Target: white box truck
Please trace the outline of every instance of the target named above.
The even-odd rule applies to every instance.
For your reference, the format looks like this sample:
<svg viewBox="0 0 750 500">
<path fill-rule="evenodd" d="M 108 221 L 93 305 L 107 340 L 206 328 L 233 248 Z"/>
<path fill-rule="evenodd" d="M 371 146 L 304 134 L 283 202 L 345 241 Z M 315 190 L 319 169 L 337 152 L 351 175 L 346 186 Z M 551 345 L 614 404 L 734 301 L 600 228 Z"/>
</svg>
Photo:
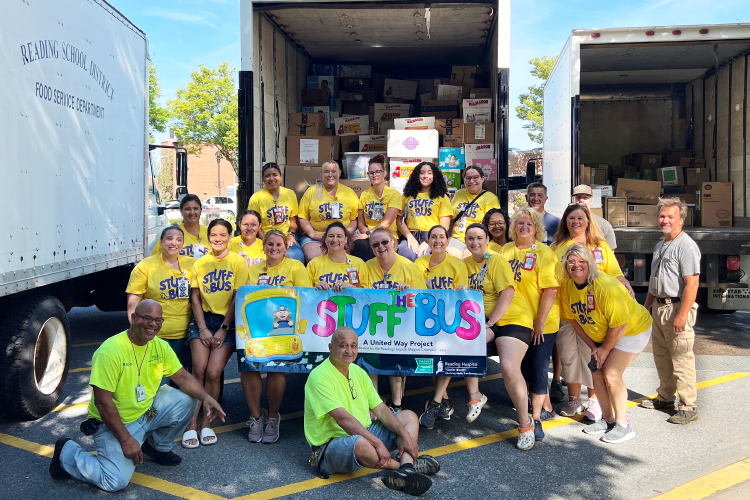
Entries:
<svg viewBox="0 0 750 500">
<path fill-rule="evenodd" d="M 95 305 L 103 310 L 125 310 L 125 288 L 132 266 L 147 253 L 149 220 L 163 225 L 165 218 L 159 216 L 148 169 L 148 44 L 145 34 L 104 0 L 40 0 L 5 4 L 0 21 L 0 139 L 2 187 L 6 188 L 0 227 L 3 240 L 0 251 L 0 408 L 18 418 L 37 418 L 54 409 L 66 380 L 71 333 L 67 313 L 72 307 Z"/>
<path fill-rule="evenodd" d="M 619 166 L 611 171 L 613 177 L 624 176 L 625 155 L 636 153 L 653 153 L 658 160 L 672 158 L 681 151 L 698 159 L 704 159 L 712 182 L 731 182 L 734 194 L 730 204 L 734 223 L 732 227 L 688 227 L 684 230 L 696 241 L 703 254 L 699 298 L 712 309 L 730 311 L 750 308 L 750 292 L 747 273 L 750 269 L 749 183 L 748 112 L 748 55 L 750 51 L 750 24 L 710 25 L 574 30 L 563 47 L 544 90 L 544 182 L 549 190 L 548 210 L 559 217 L 571 200 L 572 188 L 581 181 L 581 165 L 605 164 Z M 660 228 L 627 227 L 615 229 L 617 240 L 616 254 L 624 273 L 634 286 L 645 288 L 648 283 L 653 248 L 662 236 Z"/>
<path fill-rule="evenodd" d="M 468 0 L 460 2 L 439 0 L 428 3 L 385 0 L 271 1 L 244 0 L 240 3 L 242 64 L 239 79 L 239 162 L 238 207 L 246 207 L 251 194 L 262 187 L 260 169 L 265 162 L 276 162 L 283 168 L 287 167 L 286 148 L 289 114 L 302 111 L 301 95 L 316 64 L 337 65 L 370 65 L 372 75 L 355 77 L 368 79 L 382 103 L 385 79 L 412 80 L 413 88 L 429 79 L 419 92 L 432 91 L 435 77 L 451 77 L 452 66 L 481 66 L 489 92 L 481 97 L 491 100 L 495 155 L 498 160 L 498 180 L 492 190 L 507 201 L 506 183 L 508 159 L 508 88 L 510 49 L 510 0 Z M 420 101 L 419 94 L 409 101 L 416 108 Z"/>
</svg>

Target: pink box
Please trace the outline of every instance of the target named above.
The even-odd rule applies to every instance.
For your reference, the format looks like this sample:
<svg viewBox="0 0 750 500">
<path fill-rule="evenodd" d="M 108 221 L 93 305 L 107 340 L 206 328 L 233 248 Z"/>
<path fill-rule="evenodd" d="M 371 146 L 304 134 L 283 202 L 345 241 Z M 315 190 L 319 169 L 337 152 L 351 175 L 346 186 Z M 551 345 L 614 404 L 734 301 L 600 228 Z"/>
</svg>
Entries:
<svg viewBox="0 0 750 500">
<path fill-rule="evenodd" d="M 497 158 L 482 159 L 478 158 L 474 160 L 473 164 L 481 167 L 484 172 L 485 176 L 485 180 L 497 180 Z"/>
</svg>

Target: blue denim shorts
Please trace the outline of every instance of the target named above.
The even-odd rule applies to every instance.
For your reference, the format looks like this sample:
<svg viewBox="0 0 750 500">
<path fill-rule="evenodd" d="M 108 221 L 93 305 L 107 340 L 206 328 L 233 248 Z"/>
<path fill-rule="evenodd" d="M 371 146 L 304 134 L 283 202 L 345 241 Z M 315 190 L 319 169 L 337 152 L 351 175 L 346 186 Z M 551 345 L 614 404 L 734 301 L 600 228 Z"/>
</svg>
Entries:
<svg viewBox="0 0 750 500">
<path fill-rule="evenodd" d="M 357 441 L 363 436 L 355 435 L 335 438 L 328 444 L 323 454 L 323 460 L 320 466 L 321 473 L 328 475 L 338 473 L 349 473 L 357 470 L 362 467 L 357 461 L 355 457 L 355 448 Z M 378 420 L 373 422 L 367 430 L 383 442 L 386 448 L 390 451 L 398 449 L 397 436 Z"/>
<path fill-rule="evenodd" d="M 304 247 L 306 245 L 311 243 L 315 243 L 320 244 L 320 241 L 311 238 L 305 234 L 298 236 L 298 239 L 300 247 Z"/>
<path fill-rule="evenodd" d="M 209 312 L 203 311 L 206 326 L 211 332 L 212 334 L 218 330 L 224 321 L 224 316 Z M 188 342 L 194 339 L 200 339 L 200 333 L 194 317 L 193 316 L 188 328 Z M 227 325 L 230 326 L 223 344 L 224 345 L 235 345 L 236 340 L 235 337 L 235 330 L 234 325 Z"/>
</svg>

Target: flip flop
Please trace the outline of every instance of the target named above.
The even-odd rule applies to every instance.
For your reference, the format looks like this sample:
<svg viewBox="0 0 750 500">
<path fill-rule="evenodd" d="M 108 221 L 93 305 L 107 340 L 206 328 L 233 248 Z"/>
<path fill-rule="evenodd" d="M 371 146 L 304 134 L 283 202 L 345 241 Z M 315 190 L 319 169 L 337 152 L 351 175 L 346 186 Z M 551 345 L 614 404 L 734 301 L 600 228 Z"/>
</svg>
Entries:
<svg viewBox="0 0 750 500">
<path fill-rule="evenodd" d="M 184 432 L 182 439 L 182 446 L 187 449 L 194 449 L 199 447 L 198 435 L 196 430 L 189 430 Z M 190 440 L 193 439 L 196 441 L 195 444 L 189 444 L 186 442 Z"/>
<path fill-rule="evenodd" d="M 200 441 L 202 445 L 207 446 L 215 444 L 217 442 L 217 438 L 215 432 L 210 428 L 203 428 L 200 432 Z M 211 437 L 215 439 L 208 441 L 205 439 Z"/>
</svg>

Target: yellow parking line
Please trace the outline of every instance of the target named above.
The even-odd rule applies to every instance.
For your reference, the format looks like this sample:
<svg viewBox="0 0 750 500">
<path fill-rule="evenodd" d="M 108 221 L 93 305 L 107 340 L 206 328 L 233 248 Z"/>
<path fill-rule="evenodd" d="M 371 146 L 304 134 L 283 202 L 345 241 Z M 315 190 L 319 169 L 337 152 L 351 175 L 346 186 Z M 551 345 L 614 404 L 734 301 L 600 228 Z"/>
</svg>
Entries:
<svg viewBox="0 0 750 500">
<path fill-rule="evenodd" d="M 80 372 L 91 371 L 91 367 L 83 367 L 81 368 L 71 369 L 70 368 L 69 373 L 75 373 Z"/>
<path fill-rule="evenodd" d="M 699 500 L 707 497 L 715 493 L 748 480 L 750 480 L 750 458 L 730 465 L 682 485 L 666 493 L 654 498 L 653 500 Z"/>
<path fill-rule="evenodd" d="M 89 405 L 89 401 L 85 401 L 85 402 L 67 405 L 60 405 L 54 409 L 53 408 L 52 412 L 56 412 L 74 409 L 86 407 Z"/>
<path fill-rule="evenodd" d="M 171 482 L 152 476 L 136 472 L 135 471 L 130 482 L 142 486 L 178 497 L 193 500 L 228 500 L 224 497 L 206 492 L 205 491 Z"/>
</svg>

